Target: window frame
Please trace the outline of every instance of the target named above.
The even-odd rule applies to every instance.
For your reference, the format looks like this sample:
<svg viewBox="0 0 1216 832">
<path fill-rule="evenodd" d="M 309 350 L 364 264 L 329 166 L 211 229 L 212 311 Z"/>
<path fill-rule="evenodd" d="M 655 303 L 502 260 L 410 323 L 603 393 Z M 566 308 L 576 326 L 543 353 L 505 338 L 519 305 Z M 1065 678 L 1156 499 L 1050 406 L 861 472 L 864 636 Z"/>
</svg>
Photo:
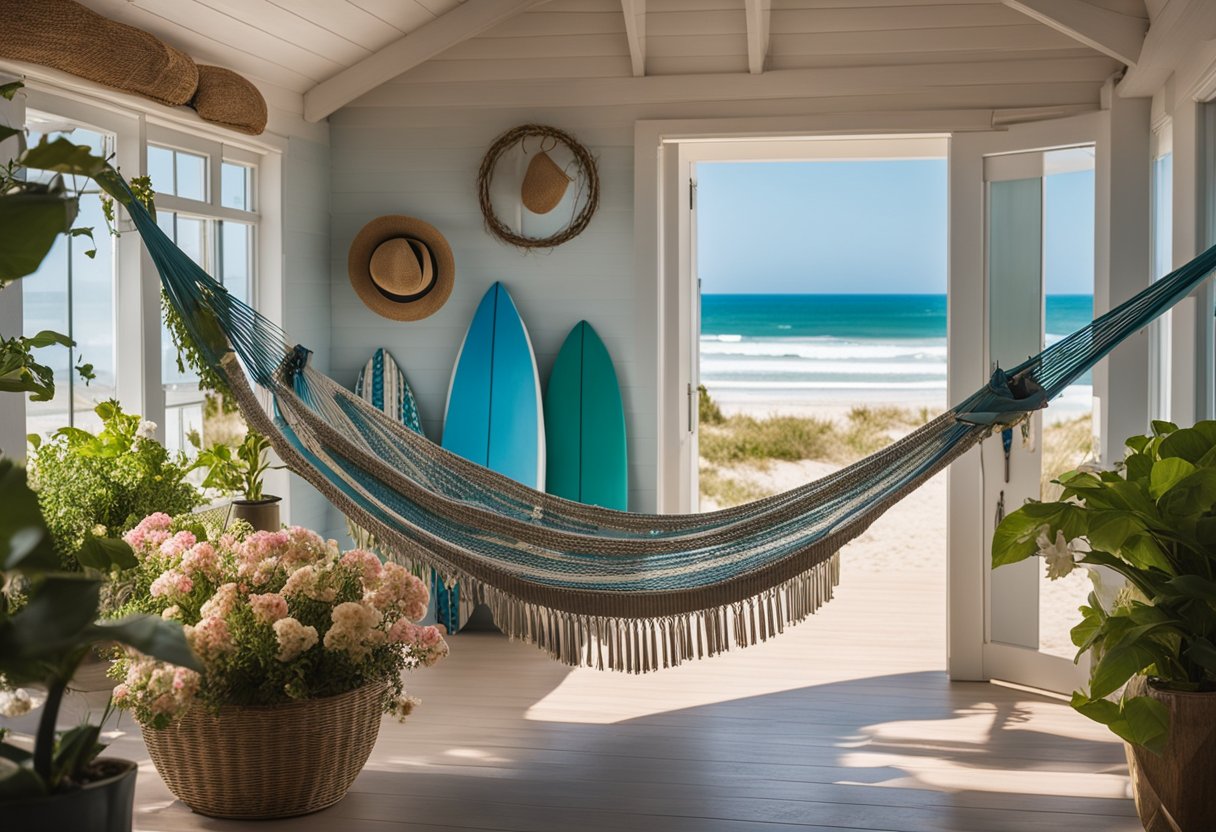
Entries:
<svg viewBox="0 0 1216 832">
<path fill-rule="evenodd" d="M 174 109 L 100 89 L 26 75 L 17 117 L 24 126 L 26 109 L 47 113 L 114 136 L 115 164 L 128 177 L 147 174 L 147 145 L 163 145 L 193 153 L 206 152 L 209 161 L 207 201 L 191 200 L 168 194 L 157 195 L 157 207 L 210 219 L 250 224 L 249 302 L 277 322 L 282 322 L 281 257 L 273 253 L 281 247 L 281 155 L 287 143 L 279 136 L 240 137 Z M 157 438 L 164 442 L 165 397 L 161 379 L 160 277 L 129 217 L 120 207 L 116 221 L 114 315 L 116 398 L 130 411 L 158 424 Z M 222 164 L 226 162 L 251 167 L 253 179 L 247 191 L 251 211 L 222 206 Z M 11 410 L 18 423 L 6 427 L 5 436 L 26 435 L 25 399 Z M 6 315 L 6 328 L 21 329 L 23 314 Z M 22 306 L 19 291 L 13 297 Z"/>
</svg>

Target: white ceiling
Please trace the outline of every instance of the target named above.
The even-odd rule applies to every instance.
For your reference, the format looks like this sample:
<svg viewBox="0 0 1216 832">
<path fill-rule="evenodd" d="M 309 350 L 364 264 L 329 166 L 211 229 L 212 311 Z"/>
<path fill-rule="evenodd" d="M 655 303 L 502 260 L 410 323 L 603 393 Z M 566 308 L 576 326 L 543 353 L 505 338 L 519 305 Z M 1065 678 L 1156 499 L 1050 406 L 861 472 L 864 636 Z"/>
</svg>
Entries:
<svg viewBox="0 0 1216 832">
<path fill-rule="evenodd" d="M 319 118 L 383 84 L 456 84 L 570 78 L 626 79 L 635 76 L 696 76 L 810 70 L 958 64 L 960 76 L 996 61 L 1018 70 L 1007 83 L 1048 81 L 1022 68 L 1030 63 L 1070 68 L 1077 61 L 1078 77 L 1066 72 L 1057 80 L 1088 83 L 1107 72 L 1093 61 L 1106 59 L 1112 72 L 1119 66 L 1074 35 L 1035 19 L 1018 7 L 1046 0 L 792 0 L 536 0 L 474 0 L 433 28 L 416 31 L 460 7 L 465 0 L 83 0 L 84 4 L 109 17 L 146 29 L 199 59 L 231 68 L 258 82 L 274 106 Z M 1167 1 L 1125 0 L 1058 0 L 1090 13 L 1142 31 L 1150 14 L 1167 6 Z M 760 18 L 766 21 L 767 48 L 758 56 L 754 31 Z"/>
</svg>

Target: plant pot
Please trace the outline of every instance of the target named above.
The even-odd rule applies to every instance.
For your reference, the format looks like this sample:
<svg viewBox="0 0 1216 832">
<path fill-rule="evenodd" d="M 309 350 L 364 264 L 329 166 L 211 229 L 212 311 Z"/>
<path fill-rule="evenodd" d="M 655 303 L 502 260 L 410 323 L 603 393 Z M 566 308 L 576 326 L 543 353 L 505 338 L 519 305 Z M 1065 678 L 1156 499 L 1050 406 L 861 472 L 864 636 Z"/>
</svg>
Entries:
<svg viewBox="0 0 1216 832">
<path fill-rule="evenodd" d="M 376 682 L 334 697 L 270 706 L 224 706 L 217 713 L 195 706 L 167 729 L 141 728 L 152 761 L 169 789 L 196 813 L 221 818 L 263 819 L 296 816 L 317 811 L 340 801 L 366 762 L 379 734 L 386 684 Z"/>
<path fill-rule="evenodd" d="M 40 829 L 69 830 L 76 832 L 131 832 L 135 782 L 138 769 L 135 763 L 125 760 L 101 758 L 94 765 L 110 771 L 103 778 L 89 783 L 74 791 L 15 802 L 0 802 L 0 815 L 5 829 L 24 830 Z"/>
<path fill-rule="evenodd" d="M 1141 683 L 1139 692 L 1163 703 L 1169 711 L 1170 727 L 1166 748 L 1160 756 L 1138 746 L 1127 745 L 1126 749 L 1137 811 L 1146 832 L 1203 832 L 1216 829 L 1216 802 L 1213 798 L 1213 774 L 1216 770 L 1216 692 L 1181 692 L 1162 689 L 1151 683 Z"/>
<path fill-rule="evenodd" d="M 276 531 L 281 528 L 280 517 L 280 504 L 281 498 L 277 496 L 270 496 L 257 501 L 241 500 L 234 500 L 232 504 L 231 520 L 245 520 L 257 531 Z"/>
</svg>

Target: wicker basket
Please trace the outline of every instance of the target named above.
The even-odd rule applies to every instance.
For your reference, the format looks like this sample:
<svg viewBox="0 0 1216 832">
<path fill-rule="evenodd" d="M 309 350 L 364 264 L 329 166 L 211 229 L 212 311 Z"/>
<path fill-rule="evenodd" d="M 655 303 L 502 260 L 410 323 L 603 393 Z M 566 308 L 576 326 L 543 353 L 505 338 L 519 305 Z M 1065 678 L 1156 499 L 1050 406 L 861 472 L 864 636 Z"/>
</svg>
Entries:
<svg viewBox="0 0 1216 832">
<path fill-rule="evenodd" d="M 258 707 L 224 706 L 217 715 L 195 707 L 167 729 L 142 728 L 143 738 L 157 770 L 171 791 L 197 813 L 218 818 L 280 818 L 316 812 L 340 801 L 368 759 L 379 733 L 386 684 L 377 682 L 337 696 L 282 705 Z"/>
</svg>

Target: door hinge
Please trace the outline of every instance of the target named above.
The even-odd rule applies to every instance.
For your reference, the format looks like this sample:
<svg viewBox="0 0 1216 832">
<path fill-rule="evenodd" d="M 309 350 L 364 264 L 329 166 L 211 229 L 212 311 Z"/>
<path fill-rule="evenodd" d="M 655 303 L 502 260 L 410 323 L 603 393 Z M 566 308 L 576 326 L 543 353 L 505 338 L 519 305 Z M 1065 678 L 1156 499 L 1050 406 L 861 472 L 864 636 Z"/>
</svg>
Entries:
<svg viewBox="0 0 1216 832">
<path fill-rule="evenodd" d="M 697 182 L 690 177 L 689 184 L 689 210 L 695 210 L 695 198 L 697 186 Z"/>
<path fill-rule="evenodd" d="M 690 434 L 695 433 L 694 422 L 694 402 L 693 387 L 690 382 L 686 384 L 687 393 L 688 415 L 687 429 Z"/>
</svg>

